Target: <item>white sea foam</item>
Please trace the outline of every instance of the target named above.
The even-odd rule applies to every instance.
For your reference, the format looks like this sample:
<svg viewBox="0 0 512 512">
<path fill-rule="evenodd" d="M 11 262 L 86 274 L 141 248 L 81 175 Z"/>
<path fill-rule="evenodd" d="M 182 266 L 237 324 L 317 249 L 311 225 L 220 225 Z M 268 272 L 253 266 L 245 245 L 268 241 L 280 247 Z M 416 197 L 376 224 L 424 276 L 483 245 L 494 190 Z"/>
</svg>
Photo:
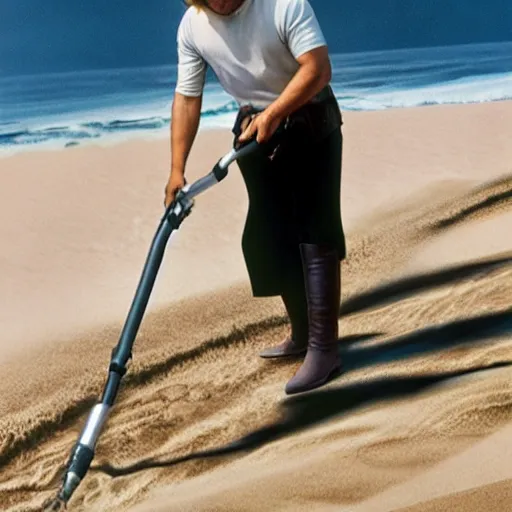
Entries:
<svg viewBox="0 0 512 512">
<path fill-rule="evenodd" d="M 168 137 L 172 103 L 172 95 L 176 71 L 174 66 L 161 67 L 127 70 L 114 73 L 108 70 L 25 78 L 21 80 L 0 79 L 0 107 L 4 116 L 0 127 L 0 148 L 25 150 L 31 147 L 63 147 L 70 144 L 107 143 L 134 137 Z M 429 48 L 333 55 L 333 87 L 341 110 L 377 110 L 443 104 L 483 102 L 512 99 L 512 43 L 494 44 L 439 48 Z M 200 129 L 231 128 L 235 119 L 238 106 L 215 80 L 209 80 L 205 88 Z"/>
</svg>

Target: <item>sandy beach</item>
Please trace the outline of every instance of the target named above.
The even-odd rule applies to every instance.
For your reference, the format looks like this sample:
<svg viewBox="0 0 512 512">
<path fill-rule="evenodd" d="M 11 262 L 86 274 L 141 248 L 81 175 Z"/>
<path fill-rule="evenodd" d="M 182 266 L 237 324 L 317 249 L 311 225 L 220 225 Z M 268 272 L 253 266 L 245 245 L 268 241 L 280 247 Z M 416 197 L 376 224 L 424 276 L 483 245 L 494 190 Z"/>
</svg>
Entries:
<svg viewBox="0 0 512 512">
<path fill-rule="evenodd" d="M 375 512 L 508 511 L 512 508 L 512 146 L 512 100 L 477 104 L 420 107 L 368 112 L 344 112 L 342 211 L 349 255 L 342 265 L 342 301 L 339 323 L 345 372 L 320 390 L 286 399 L 283 387 L 301 363 L 298 359 L 278 362 L 260 359 L 257 352 L 283 338 L 289 329 L 279 297 L 252 298 L 240 243 L 248 202 L 243 180 L 235 163 L 224 181 L 196 199 L 193 211 L 170 241 L 116 406 L 100 439 L 91 470 L 67 506 L 72 511 L 194 512 L 319 511 Z M 0 158 L 0 322 L 2 329 L 0 360 L 0 510 L 37 511 L 56 493 L 69 452 L 105 382 L 112 347 L 116 344 L 140 276 L 147 252 L 163 211 L 163 192 L 169 169 L 169 140 L 132 140 L 113 145 L 82 145 L 54 151 L 34 151 Z M 206 174 L 231 147 L 232 135 L 228 130 L 201 131 L 191 154 L 186 176 L 189 183 Z"/>
</svg>

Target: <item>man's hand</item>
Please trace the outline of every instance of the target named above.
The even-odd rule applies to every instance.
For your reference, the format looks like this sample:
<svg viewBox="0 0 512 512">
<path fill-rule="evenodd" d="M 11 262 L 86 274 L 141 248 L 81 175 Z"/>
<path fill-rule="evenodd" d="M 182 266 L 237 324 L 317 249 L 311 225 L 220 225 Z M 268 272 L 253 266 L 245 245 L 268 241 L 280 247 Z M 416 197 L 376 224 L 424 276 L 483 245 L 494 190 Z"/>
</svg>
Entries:
<svg viewBox="0 0 512 512">
<path fill-rule="evenodd" d="M 253 116 L 248 126 L 239 137 L 238 141 L 243 143 L 251 139 L 255 135 L 258 143 L 263 143 L 268 141 L 276 131 L 283 119 L 274 114 L 269 110 L 264 110 L 264 111 Z"/>
<path fill-rule="evenodd" d="M 168 182 L 165 188 L 164 195 L 165 193 L 164 204 L 165 208 L 167 209 L 174 199 L 181 188 L 183 188 L 186 183 L 183 173 L 171 172 Z"/>
</svg>

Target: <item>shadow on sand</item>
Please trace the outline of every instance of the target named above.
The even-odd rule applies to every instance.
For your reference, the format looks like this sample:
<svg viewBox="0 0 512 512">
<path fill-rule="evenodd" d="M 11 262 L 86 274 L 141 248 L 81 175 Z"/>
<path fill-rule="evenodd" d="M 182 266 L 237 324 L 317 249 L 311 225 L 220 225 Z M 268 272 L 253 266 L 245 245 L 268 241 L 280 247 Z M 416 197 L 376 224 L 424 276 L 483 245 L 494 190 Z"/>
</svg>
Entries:
<svg viewBox="0 0 512 512">
<path fill-rule="evenodd" d="M 456 212 L 438 221 L 427 229 L 435 233 L 442 231 L 465 221 L 479 213 L 488 213 L 492 208 L 509 206 L 512 202 L 512 175 L 509 175 L 495 181 L 487 184 L 483 187 L 473 192 L 473 194 L 465 200 L 470 204 Z M 476 197 L 476 200 L 471 196 L 483 194 L 483 198 Z M 505 190 L 501 190 L 504 186 Z"/>
<path fill-rule="evenodd" d="M 306 393 L 286 399 L 282 403 L 282 420 L 259 429 L 233 442 L 221 447 L 195 452 L 181 457 L 166 459 L 145 459 L 126 467 L 116 467 L 106 464 L 92 466 L 90 471 L 100 471 L 114 477 L 132 474 L 145 469 L 169 467 L 192 460 L 211 458 L 252 450 L 283 437 L 315 425 L 336 416 L 348 413 L 368 404 L 402 398 L 425 391 L 431 387 L 455 378 L 485 370 L 512 365 L 509 361 L 476 368 L 422 376 L 381 378 L 368 382 L 343 385 L 339 387 Z M 488 338 L 512 333 L 512 310 L 461 320 L 435 327 L 429 327 L 394 339 L 380 346 L 347 348 L 345 342 L 339 345 L 345 365 L 345 372 L 379 363 L 393 361 L 433 351 L 444 350 L 467 343 L 482 341 Z"/>
<path fill-rule="evenodd" d="M 490 272 L 512 265 L 512 252 L 497 257 L 455 265 L 426 273 L 403 278 L 383 284 L 368 291 L 353 296 L 344 301 L 340 309 L 340 316 L 345 316 L 356 313 L 375 307 L 387 305 L 427 290 L 437 287 L 458 283 L 464 280 L 473 279 Z"/>
<path fill-rule="evenodd" d="M 483 260 L 466 263 L 415 276 L 402 278 L 353 296 L 345 300 L 340 310 L 340 317 L 392 303 L 425 290 L 474 278 L 506 267 L 512 264 L 512 254 L 506 254 Z M 455 323 L 451 326 L 429 328 L 397 339 L 382 346 L 354 351 L 349 349 L 359 343 L 383 333 L 361 333 L 344 338 L 341 344 L 345 362 L 345 371 L 367 365 L 372 361 L 376 363 L 405 357 L 426 351 L 437 349 L 439 336 L 452 337 L 450 329 L 463 330 L 464 324 L 468 326 L 470 337 L 474 322 L 481 325 L 486 323 L 482 318 Z M 178 365 L 191 363 L 206 353 L 245 343 L 254 336 L 288 323 L 286 317 L 271 317 L 239 329 L 235 329 L 227 335 L 208 340 L 193 349 L 175 354 L 168 358 L 140 371 L 126 375 L 123 387 L 128 388 L 143 385 L 153 379 L 169 372 Z M 97 400 L 97 396 L 88 396 L 63 411 L 60 417 L 54 421 L 44 422 L 10 445 L 0 456 L 0 469 L 23 452 L 42 442 L 49 437 L 75 423 Z M 491 319 L 488 328 L 493 330 L 495 319 Z M 473 335 L 478 337 L 478 328 Z"/>
</svg>

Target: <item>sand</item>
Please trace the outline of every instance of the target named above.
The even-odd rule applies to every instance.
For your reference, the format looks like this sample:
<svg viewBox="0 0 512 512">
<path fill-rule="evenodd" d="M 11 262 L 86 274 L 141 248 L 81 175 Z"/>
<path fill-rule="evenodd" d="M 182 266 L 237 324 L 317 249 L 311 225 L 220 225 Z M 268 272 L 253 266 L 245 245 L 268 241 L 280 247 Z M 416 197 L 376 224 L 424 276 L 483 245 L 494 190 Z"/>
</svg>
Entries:
<svg viewBox="0 0 512 512">
<path fill-rule="evenodd" d="M 339 334 L 346 372 L 322 389 L 287 399 L 283 388 L 301 361 L 273 362 L 260 359 L 257 352 L 287 335 L 288 327 L 279 298 L 252 298 L 240 245 L 248 198 L 236 164 L 223 182 L 196 199 L 193 211 L 170 242 L 135 346 L 134 357 L 117 403 L 99 442 L 93 466 L 68 506 L 75 511 L 372 511 L 511 510 L 512 479 L 510 462 L 512 415 L 512 154 L 512 102 L 345 113 L 342 206 L 349 255 L 342 265 L 342 303 Z M 112 347 L 116 344 L 160 216 L 169 160 L 168 140 L 137 140 L 101 147 L 92 145 L 56 151 L 31 152 L 0 158 L 1 199 L 0 204 L 0 318 L 2 329 L 0 371 L 0 509 L 9 511 L 38 510 L 57 490 L 64 465 L 90 408 L 102 390 Z M 205 174 L 231 146 L 229 131 L 202 131 L 192 152 L 186 178 L 191 181 Z"/>
</svg>

